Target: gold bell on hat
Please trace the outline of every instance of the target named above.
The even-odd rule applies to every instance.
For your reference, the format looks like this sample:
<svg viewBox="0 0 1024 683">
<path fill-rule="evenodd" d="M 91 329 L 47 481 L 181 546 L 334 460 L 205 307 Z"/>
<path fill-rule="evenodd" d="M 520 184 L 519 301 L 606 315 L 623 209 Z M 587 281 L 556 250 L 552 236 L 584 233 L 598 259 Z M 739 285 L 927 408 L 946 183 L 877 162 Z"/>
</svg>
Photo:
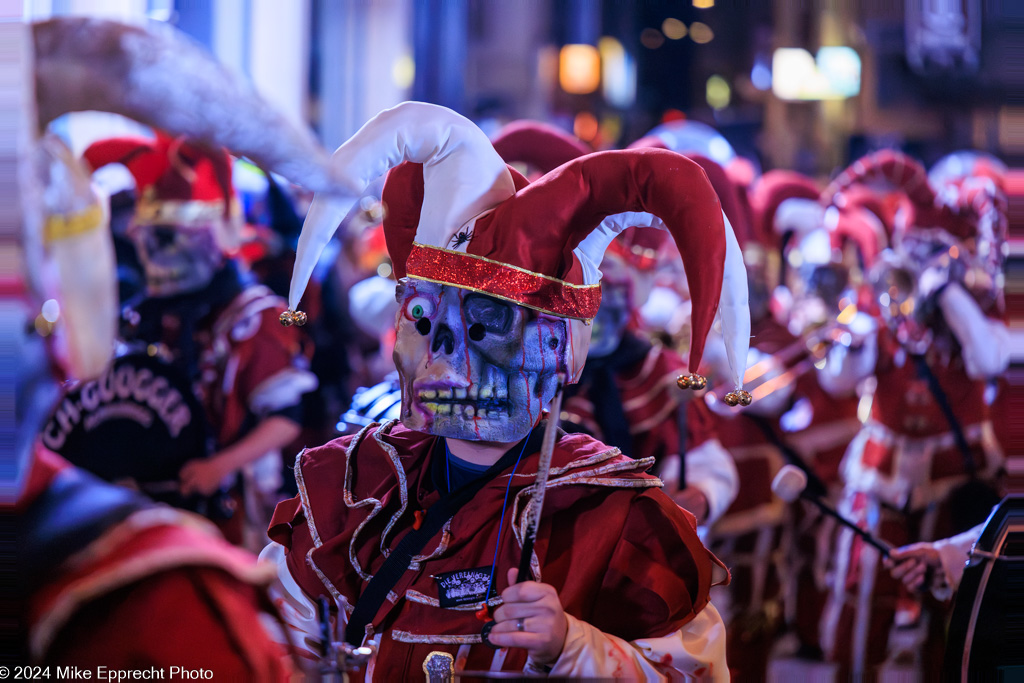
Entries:
<svg viewBox="0 0 1024 683">
<path fill-rule="evenodd" d="M 279 321 L 283 326 L 288 327 L 294 324 L 295 325 L 300 327 L 305 325 L 307 321 L 307 314 L 302 311 L 298 311 L 286 310 L 280 314 Z"/>
<path fill-rule="evenodd" d="M 691 389 L 697 391 L 705 388 L 707 384 L 707 380 L 706 377 L 691 372 L 689 375 L 681 375 L 676 378 L 677 386 L 681 389 Z"/>
<path fill-rule="evenodd" d="M 723 399 L 726 404 L 733 407 L 738 406 L 736 405 L 749 406 L 752 402 L 752 397 L 750 393 L 744 390 L 736 390 L 725 395 Z"/>
</svg>

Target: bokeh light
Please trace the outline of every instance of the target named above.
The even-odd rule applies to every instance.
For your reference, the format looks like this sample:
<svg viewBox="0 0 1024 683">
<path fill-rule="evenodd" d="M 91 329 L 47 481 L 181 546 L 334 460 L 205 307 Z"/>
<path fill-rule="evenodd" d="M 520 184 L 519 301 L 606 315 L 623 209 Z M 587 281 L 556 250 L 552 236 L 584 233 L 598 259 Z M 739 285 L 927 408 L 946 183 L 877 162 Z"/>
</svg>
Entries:
<svg viewBox="0 0 1024 683">
<path fill-rule="evenodd" d="M 577 114 L 574 120 L 573 129 L 574 134 L 582 140 L 589 142 L 593 141 L 597 137 L 599 130 L 599 123 L 596 117 L 590 112 L 585 111 Z"/>
<path fill-rule="evenodd" d="M 759 59 L 755 63 L 751 71 L 750 77 L 752 85 L 759 90 L 765 91 L 770 89 L 772 84 L 772 73 L 771 69 L 763 60 Z"/>
<path fill-rule="evenodd" d="M 717 110 L 725 108 L 729 105 L 731 97 L 731 89 L 727 81 L 721 75 L 713 75 L 706 81 L 706 100 L 709 106 Z"/>
<path fill-rule="evenodd" d="M 714 33 L 708 25 L 701 22 L 694 22 L 690 27 L 689 32 L 690 38 L 695 42 L 699 44 L 705 44 L 712 41 L 714 37 Z"/>
<path fill-rule="evenodd" d="M 601 78 L 602 92 L 605 98 L 611 105 L 622 108 L 627 108 L 635 104 L 637 81 L 636 61 L 625 49 L 620 41 L 610 36 L 604 36 L 598 42 L 598 47 L 601 63 Z"/>
<path fill-rule="evenodd" d="M 640 41 L 643 46 L 649 49 L 657 49 L 661 47 L 665 41 L 665 37 L 658 29 L 650 28 L 646 28 L 641 33 Z"/>
<path fill-rule="evenodd" d="M 410 55 L 403 55 L 396 58 L 393 63 L 391 69 L 391 78 L 395 87 L 402 89 L 408 89 L 412 87 L 415 79 L 415 63 L 413 59 Z"/>
<path fill-rule="evenodd" d="M 569 44 L 561 48 L 559 59 L 559 83 L 564 91 L 571 94 L 588 94 L 597 90 L 600 84 L 601 71 L 600 56 L 597 48 L 591 45 L 583 44 Z"/>
<path fill-rule="evenodd" d="M 678 40 L 684 38 L 687 34 L 687 27 L 683 22 L 675 18 L 666 18 L 662 24 L 661 29 L 667 39 Z"/>
</svg>

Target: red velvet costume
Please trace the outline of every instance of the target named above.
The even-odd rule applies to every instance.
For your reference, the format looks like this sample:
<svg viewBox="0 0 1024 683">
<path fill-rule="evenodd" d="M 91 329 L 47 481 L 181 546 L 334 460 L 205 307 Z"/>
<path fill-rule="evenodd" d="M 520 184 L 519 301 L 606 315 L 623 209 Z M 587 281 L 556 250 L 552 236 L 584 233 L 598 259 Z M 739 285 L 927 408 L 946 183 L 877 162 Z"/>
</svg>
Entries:
<svg viewBox="0 0 1024 683">
<path fill-rule="evenodd" d="M 739 475 L 739 492 L 731 506 L 710 530 L 708 545 L 729 566 L 733 578 L 728 588 L 721 591 L 729 596 L 724 601 L 716 595 L 715 603 L 720 605 L 728 628 L 727 647 L 731 671 L 742 680 L 745 676 L 755 680 L 764 676 L 768 652 L 774 632 L 780 626 L 782 591 L 781 579 L 785 574 L 786 553 L 781 545 L 786 517 L 786 504 L 771 493 L 770 486 L 772 479 L 785 462 L 777 447 L 769 441 L 749 416 L 735 413 L 724 416 L 712 412 L 703 399 L 691 401 L 687 417 L 688 430 L 692 436 L 692 448 L 716 436 L 733 458 Z M 773 354 L 793 340 L 790 334 L 771 319 L 762 319 L 752 330 L 756 349 L 764 353 Z M 778 432 L 777 423 L 771 427 Z"/>
<path fill-rule="evenodd" d="M 795 629 L 800 645 L 816 655 L 821 648 L 820 637 L 821 616 L 826 602 L 830 577 L 828 573 L 836 527 L 835 522 L 809 503 L 801 502 L 792 506 L 793 550 L 784 592 L 787 597 L 786 616 L 791 628 Z M 784 440 L 810 467 L 826 486 L 829 497 L 834 503 L 841 491 L 840 463 L 850 442 L 861 426 L 857 416 L 859 397 L 855 394 L 844 396 L 831 396 L 821 387 L 813 369 L 797 380 L 796 397 L 807 401 L 812 412 L 811 423 L 804 429 L 784 434 Z"/>
<path fill-rule="evenodd" d="M 304 348 L 305 334 L 297 328 L 281 326 L 277 320 L 286 307 L 285 301 L 262 285 L 249 286 L 234 298 L 223 311 L 218 313 L 212 323 L 197 332 L 197 340 L 201 343 L 200 360 L 201 381 L 200 390 L 210 423 L 217 426 L 217 446 L 222 449 L 241 438 L 252 425 L 250 414 L 254 412 L 272 412 L 297 405 L 302 393 L 315 387 L 316 381 L 306 368 L 308 348 Z"/>
<path fill-rule="evenodd" d="M 309 371 L 307 335 L 303 330 L 279 325 L 278 317 L 285 308 L 285 301 L 263 285 L 242 286 L 233 266 L 218 273 L 217 282 L 231 280 L 224 290 L 227 294 L 201 292 L 174 299 L 151 298 L 138 309 L 143 320 L 137 335 L 146 342 L 161 341 L 175 352 L 175 362 L 198 376 L 194 386 L 214 435 L 214 454 L 240 441 L 264 419 L 277 414 L 300 423 L 302 394 L 317 387 L 317 378 Z M 283 462 L 280 450 L 272 450 L 240 469 L 243 486 L 232 493 L 240 512 L 217 524 L 230 542 L 257 550 L 265 544 L 264 527 L 278 499 Z M 210 309 L 207 314 L 197 313 L 205 307 Z"/>
<path fill-rule="evenodd" d="M 250 555 L 223 542 L 208 523 L 192 515 L 168 508 L 143 504 L 108 527 L 96 529 L 96 538 L 55 565 L 40 568 L 46 580 L 31 589 L 27 598 L 28 649 L 35 660 L 45 665 L 74 665 L 95 671 L 100 666 L 115 669 L 165 668 L 172 666 L 211 671 L 215 680 L 285 680 L 289 673 L 280 649 L 260 624 L 261 615 L 271 606 L 261 587 L 269 578 Z M 78 485 L 93 487 L 76 499 L 85 506 L 52 506 L 42 517 L 58 520 L 59 533 L 75 520 L 88 519 L 107 490 L 122 491 L 97 480 L 91 483 L 78 481 L 84 474 L 53 454 L 40 448 L 34 461 L 26 493 L 16 508 L 20 514 L 38 513 L 37 506 L 53 505 L 53 493 Z M 49 539 L 33 533 L 33 544 L 45 544 Z"/>
<path fill-rule="evenodd" d="M 556 444 L 533 564 L 534 577 L 556 587 L 566 613 L 625 640 L 672 635 L 707 607 L 715 559 L 697 539 L 694 519 L 659 491 L 660 481 L 644 473 L 651 461 L 634 461 L 585 435 L 563 435 Z M 279 505 L 268 534 L 286 548 L 288 570 L 308 597 L 327 596 L 350 609 L 386 556 L 415 524 L 422 511 L 439 499 L 430 476 L 430 454 L 438 439 L 391 422 L 304 452 L 295 464 L 300 496 Z M 368 635 L 382 634 L 372 676 L 381 680 L 411 680 L 422 675 L 421 667 L 429 652 L 442 649 L 456 657 L 456 668 L 522 671 L 526 661 L 525 650 L 493 650 L 481 644 L 481 622 L 475 614 L 482 602 L 444 610 L 439 605 L 435 576 L 444 572 L 490 565 L 494 556 L 509 471 L 488 482 L 425 547 L 394 587 L 395 602 L 385 602 L 368 627 Z M 498 593 L 506 587 L 506 569 L 518 565 L 525 511 L 529 504 L 539 453 L 526 452 L 513 478 L 504 525 L 514 524 L 515 535 L 505 534 L 497 551 L 495 585 Z M 672 665 L 671 657 L 659 664 Z"/>
</svg>

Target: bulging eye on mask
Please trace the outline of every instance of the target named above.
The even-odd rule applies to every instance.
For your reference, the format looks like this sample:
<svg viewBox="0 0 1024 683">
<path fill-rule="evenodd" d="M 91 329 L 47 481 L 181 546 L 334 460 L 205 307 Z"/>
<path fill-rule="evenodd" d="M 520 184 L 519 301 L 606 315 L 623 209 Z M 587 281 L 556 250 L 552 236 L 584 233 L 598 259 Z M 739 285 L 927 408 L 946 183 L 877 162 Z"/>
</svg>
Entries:
<svg viewBox="0 0 1024 683">
<path fill-rule="evenodd" d="M 490 296 L 457 287 L 412 279 L 401 281 L 397 293 L 399 308 L 394 358 L 402 389 L 401 421 L 411 429 L 454 439 L 510 443 L 526 437 L 555 393 L 558 373 L 568 373 L 567 354 L 569 335 L 567 321 Z"/>
</svg>

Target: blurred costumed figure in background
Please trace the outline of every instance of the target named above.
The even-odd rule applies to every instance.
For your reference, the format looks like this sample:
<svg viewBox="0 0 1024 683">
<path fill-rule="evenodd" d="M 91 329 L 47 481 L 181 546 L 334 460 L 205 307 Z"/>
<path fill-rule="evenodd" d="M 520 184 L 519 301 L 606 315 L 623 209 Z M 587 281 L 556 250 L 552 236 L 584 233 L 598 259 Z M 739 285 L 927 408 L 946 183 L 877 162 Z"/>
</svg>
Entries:
<svg viewBox="0 0 1024 683">
<path fill-rule="evenodd" d="M 897 215 L 892 248 L 882 252 L 867 277 L 875 289 L 882 322 L 859 348 L 832 347 L 822 377 L 832 388 L 850 387 L 872 375 L 877 383 L 870 416 L 848 449 L 841 469 L 845 486 L 839 511 L 895 546 L 946 537 L 979 523 L 1001 496 L 1002 452 L 993 432 L 986 392 L 989 381 L 1008 367 L 1009 336 L 1005 325 L 994 312 L 1001 297 L 999 272 L 1005 227 L 1000 194 L 990 182 L 956 192 L 936 191 L 919 163 L 898 152 L 882 151 L 855 162 L 826 189 L 826 199 L 856 184 L 876 184 L 903 192 L 903 205 Z M 853 673 L 871 674 L 880 665 L 922 668 L 928 676 L 941 659 L 933 656 L 941 647 L 944 609 L 902 589 L 898 581 L 879 569 L 879 554 L 846 531 L 841 531 L 836 546 L 833 591 L 822 627 L 824 647 L 831 658 Z M 931 655 L 923 662 L 919 654 L 926 641 Z"/>
<path fill-rule="evenodd" d="M 283 680 L 290 669 L 262 617 L 276 613 L 263 590 L 267 576 L 250 555 L 226 544 L 208 522 L 188 513 L 153 504 L 137 493 L 102 481 L 49 452 L 38 437 L 45 413 L 57 394 L 53 383 L 69 379 L 84 381 L 101 376 L 114 353 L 117 310 L 114 257 L 105 201 L 95 194 L 88 173 L 60 140 L 40 133 L 51 120 L 68 112 L 86 110 L 109 111 L 195 139 L 205 147 L 227 146 L 318 190 L 336 190 L 326 155 L 308 133 L 294 128 L 195 45 L 175 32 L 73 17 L 34 24 L 11 22 L 0 27 L 5 45 L 19 46 L 24 60 L 15 72 L 19 105 L 17 179 L 22 238 L 15 247 L 25 260 L 14 317 L 32 316 L 45 299 L 33 334 L 18 335 L 16 475 L 14 500 L 3 500 L 16 514 L 18 598 L 23 608 L 23 661 L 115 669 L 176 666 L 215 670 L 218 676 Z M 125 403 L 141 387 L 122 385 L 116 376 L 110 390 Z M 207 103 L 205 116 L 194 117 L 189 102 Z M 250 125 L 274 141 L 238 132 Z M 23 319 L 4 326 L 7 330 L 30 330 Z M 137 443 L 135 456 L 146 455 L 147 444 Z"/>
<path fill-rule="evenodd" d="M 755 184 L 750 200 L 758 216 L 759 243 L 751 243 L 746 253 L 761 283 L 759 315 L 765 316 L 756 349 L 770 348 L 772 336 L 779 347 L 751 361 L 746 377 L 757 401 L 775 405 L 769 414 L 744 416 L 783 460 L 804 470 L 809 479 L 808 495 L 834 504 L 842 487 L 838 466 L 848 445 L 860 427 L 858 412 L 864 387 L 853 386 L 834 389 L 822 383 L 821 373 L 825 356 L 832 347 L 858 348 L 875 328 L 870 314 L 860 310 L 869 299 L 862 293 L 865 263 L 869 266 L 886 238 L 880 221 L 856 206 L 828 211 L 818 202 L 819 188 L 809 179 L 789 171 L 770 171 Z M 811 677 L 823 659 L 818 627 L 828 591 L 834 523 L 813 505 L 802 500 L 786 508 L 784 526 L 784 556 L 780 600 L 781 638 L 772 651 L 772 659 L 788 659 L 788 672 Z M 756 433 L 747 436 L 752 441 L 758 438 Z"/>
<path fill-rule="evenodd" d="M 238 508 L 224 527 L 229 539 L 256 549 L 263 544 L 262 528 L 272 509 L 282 482 L 281 450 L 297 437 L 302 421 L 302 395 L 317 387 L 317 379 L 309 370 L 309 349 L 300 330 L 277 324 L 286 302 L 264 285 L 256 284 L 233 254 L 237 248 L 241 218 L 231 183 L 231 161 L 225 149 L 211 150 L 184 137 L 173 137 L 158 131 L 155 139 L 115 138 L 94 142 L 83 155 L 92 170 L 115 162 L 125 165 L 136 179 L 136 204 L 127 231 L 140 257 L 146 282 L 145 297 L 128 311 L 130 341 L 158 351 L 190 377 L 212 431 L 212 454 L 186 463 L 179 472 L 182 495 L 210 496 L 223 487 L 238 490 L 234 500 Z"/>
</svg>

